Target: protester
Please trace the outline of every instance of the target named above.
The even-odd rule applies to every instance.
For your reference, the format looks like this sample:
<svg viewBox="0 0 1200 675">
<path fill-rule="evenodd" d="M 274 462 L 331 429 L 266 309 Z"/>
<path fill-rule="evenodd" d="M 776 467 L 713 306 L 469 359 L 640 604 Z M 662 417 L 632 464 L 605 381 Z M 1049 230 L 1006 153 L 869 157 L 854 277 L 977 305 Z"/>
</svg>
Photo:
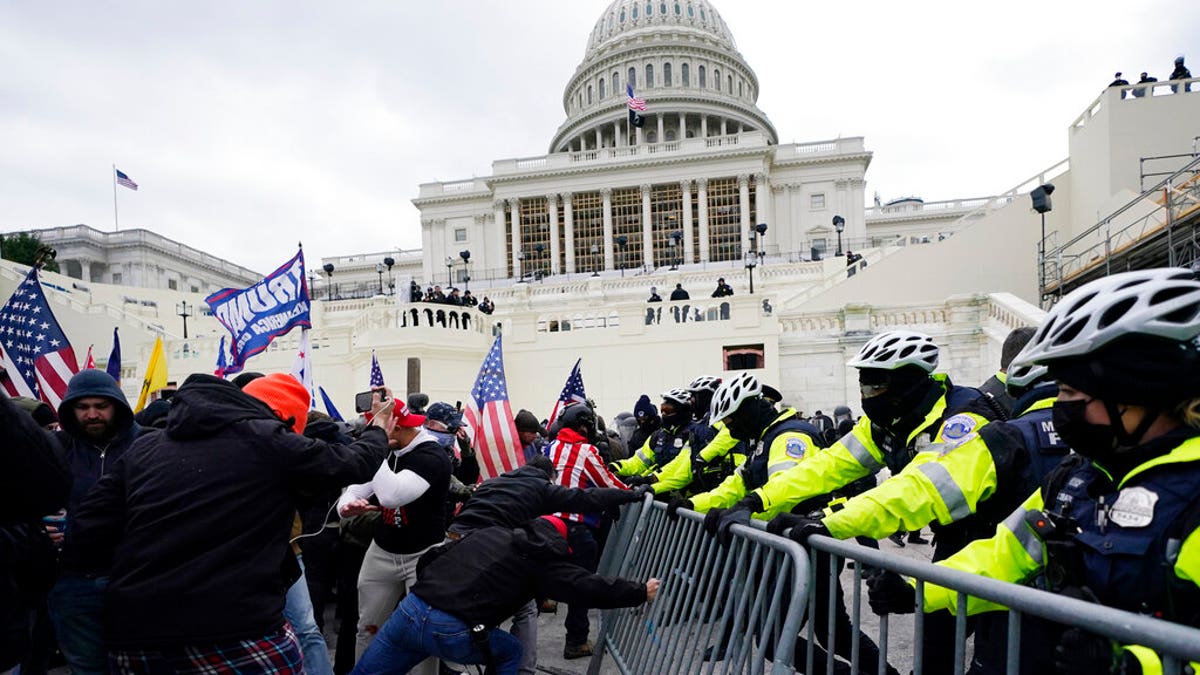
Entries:
<svg viewBox="0 0 1200 675">
<path fill-rule="evenodd" d="M 470 497 L 471 491 L 480 478 L 480 467 L 463 423 L 462 414 L 453 406 L 444 402 L 437 402 L 430 405 L 426 413 L 425 429 L 435 437 L 451 461 L 451 474 L 448 494 L 445 522 L 449 522 L 458 506 Z"/>
<path fill-rule="evenodd" d="M 514 421 L 522 448 L 524 458 L 527 463 L 534 457 L 542 454 L 542 450 L 545 444 L 545 430 L 532 412 L 522 409 L 516 414 Z"/>
<path fill-rule="evenodd" d="M 658 410 L 652 403 L 648 395 L 642 394 L 634 405 L 634 416 L 638 424 L 627 445 L 631 450 L 630 454 L 643 446 L 652 434 L 661 427 L 661 421 Z"/>
<path fill-rule="evenodd" d="M 478 300 L 474 297 L 469 289 L 468 289 L 463 292 L 462 303 L 464 306 L 473 307 L 478 305 Z"/>
<path fill-rule="evenodd" d="M 995 400 L 1006 418 L 1011 415 L 1015 400 L 1009 393 L 1006 385 L 1008 368 L 1015 356 L 1020 352 L 1033 336 L 1036 329 L 1026 326 L 1013 329 L 1006 337 L 1001 349 L 1000 370 L 979 387 L 979 391 Z"/>
<path fill-rule="evenodd" d="M 683 288 L 681 283 L 677 283 L 670 296 L 670 301 L 678 301 L 691 299 L 689 293 Z"/>
<path fill-rule="evenodd" d="M 435 656 L 466 664 L 479 664 L 499 675 L 518 674 L 522 656 L 521 642 L 497 626 L 538 595 L 559 599 L 572 604 L 608 608 L 635 606 L 654 599 L 660 584 L 656 578 L 645 583 L 600 577 L 569 561 L 566 524 L 559 518 L 546 515 L 516 529 L 498 526 L 489 527 L 435 549 L 421 559 L 418 581 L 381 630 L 379 635 L 353 672 L 363 675 L 404 674 L 428 656 Z"/>
<path fill-rule="evenodd" d="M 63 448 L 72 479 L 64 528 L 68 533 L 75 528 L 76 513 L 90 491 L 100 478 L 112 469 L 138 437 L 140 430 L 125 396 L 114 379 L 103 370 L 87 369 L 73 376 L 58 410 L 61 427 L 57 437 Z M 48 599 L 49 608 L 60 649 L 74 673 L 102 673 L 107 671 L 107 652 L 101 624 L 101 595 L 108 581 L 106 568 L 93 568 L 85 571 L 64 562 L 62 573 Z"/>
<path fill-rule="evenodd" d="M 358 582 L 359 612 L 356 653 L 360 657 L 402 596 L 411 589 L 416 580 L 416 564 L 421 554 L 443 539 L 445 530 L 444 511 L 452 469 L 450 460 L 435 436 L 424 428 L 425 418 L 403 407 L 394 413 L 394 427 L 389 436 L 389 445 L 394 449 L 386 460 L 379 464 L 371 482 L 349 486 L 338 502 L 339 516 L 350 517 L 381 509 L 382 515 L 375 523 L 372 541 L 362 565 Z M 426 672 L 436 672 L 436 664 L 425 665 Z"/>
<path fill-rule="evenodd" d="M 1147 72 L 1142 72 L 1138 81 L 1138 84 L 1152 84 L 1158 82 L 1157 78 L 1149 76 Z M 1144 97 L 1149 92 L 1153 91 L 1152 87 L 1139 87 L 1133 90 L 1133 95 L 1136 97 Z"/>
<path fill-rule="evenodd" d="M 1174 68 L 1168 79 L 1173 80 L 1189 79 L 1192 77 L 1190 72 L 1184 63 L 1184 56 L 1180 55 L 1174 61 Z M 1179 93 L 1179 85 L 1172 85 L 1172 93 Z M 1190 90 L 1190 85 L 1185 85 L 1185 91 Z"/>
<path fill-rule="evenodd" d="M 661 296 L 659 295 L 655 286 L 650 286 L 650 295 L 647 302 L 661 302 L 662 300 Z"/>
<path fill-rule="evenodd" d="M 491 315 L 494 311 L 494 305 L 486 295 L 483 299 L 479 305 L 479 311 L 487 315 Z"/>
<path fill-rule="evenodd" d="M 202 672 L 262 668 L 253 664 L 271 663 L 283 671 L 303 668 L 299 646 L 283 616 L 285 593 L 300 571 L 287 546 L 298 490 L 324 488 L 368 477 L 384 458 L 386 430 L 393 424 L 389 406 L 377 407 L 373 424 L 353 446 L 333 445 L 302 437 L 309 405 L 309 392 L 290 375 L 274 374 L 247 385 L 246 393 L 218 377 L 192 374 L 174 397 L 166 429 L 144 435 L 97 484 L 79 508 L 64 545 L 64 559 L 84 574 L 112 570 L 104 597 L 105 633 L 110 645 L 110 666 L 118 673 Z"/>
</svg>

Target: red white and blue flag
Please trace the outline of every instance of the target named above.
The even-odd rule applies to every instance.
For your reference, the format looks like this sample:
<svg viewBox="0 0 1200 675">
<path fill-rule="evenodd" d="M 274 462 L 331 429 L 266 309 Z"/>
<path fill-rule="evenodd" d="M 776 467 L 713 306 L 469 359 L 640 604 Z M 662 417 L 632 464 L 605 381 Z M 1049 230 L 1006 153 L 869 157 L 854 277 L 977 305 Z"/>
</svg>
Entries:
<svg viewBox="0 0 1200 675">
<path fill-rule="evenodd" d="M 372 350 L 372 363 L 371 367 L 369 387 L 373 389 L 385 386 L 385 381 L 374 350 Z"/>
<path fill-rule="evenodd" d="M 570 405 L 578 403 L 586 403 L 586 397 L 580 369 L 581 359 L 579 359 L 574 366 L 556 402 L 549 418 L 549 424 L 553 424 L 563 409 Z"/>
<path fill-rule="evenodd" d="M 137 183 L 132 180 L 127 174 L 114 167 L 116 183 L 132 190 L 137 191 L 138 187 Z"/>
<path fill-rule="evenodd" d="M 39 283 L 37 268 L 33 268 L 17 288 L 9 300 L 0 310 L 0 366 L 7 375 L 3 383 L 4 388 L 10 396 L 19 395 L 41 400 L 56 410 L 66 392 L 68 380 L 79 370 L 77 360 L 72 347 L 55 318 Z"/>
<path fill-rule="evenodd" d="M 630 110 L 647 111 L 647 105 L 645 100 L 635 97 L 633 88 L 631 84 L 627 84 L 627 104 Z"/>
<path fill-rule="evenodd" d="M 523 463 L 523 454 L 508 396 L 503 363 L 501 336 L 497 335 L 492 346 L 484 360 L 466 405 L 465 415 L 467 423 L 475 432 L 474 445 L 479 459 L 482 479 L 486 480 L 515 469 Z"/>
</svg>

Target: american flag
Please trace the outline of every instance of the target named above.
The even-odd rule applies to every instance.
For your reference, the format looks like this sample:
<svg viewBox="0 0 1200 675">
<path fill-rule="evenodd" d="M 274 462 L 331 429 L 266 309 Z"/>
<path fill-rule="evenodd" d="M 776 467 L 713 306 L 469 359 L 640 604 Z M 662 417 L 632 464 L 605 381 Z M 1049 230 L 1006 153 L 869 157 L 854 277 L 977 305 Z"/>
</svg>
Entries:
<svg viewBox="0 0 1200 675">
<path fill-rule="evenodd" d="M 8 376 L 3 385 L 10 396 L 20 395 L 42 400 L 57 410 L 65 393 L 68 381 L 78 370 L 77 360 L 72 347 L 53 315 L 39 282 L 37 269 L 33 268 L 0 311 L 0 365 Z"/>
<path fill-rule="evenodd" d="M 310 409 L 316 410 L 316 392 L 313 381 L 311 353 L 311 344 L 308 329 L 302 327 L 302 334 L 297 355 L 292 366 L 291 374 L 310 392 Z"/>
<path fill-rule="evenodd" d="M 372 362 L 369 386 L 370 388 L 385 387 L 385 381 L 374 350 L 372 352 Z"/>
<path fill-rule="evenodd" d="M 627 104 L 630 110 L 647 111 L 647 105 L 645 100 L 635 97 L 633 92 L 633 88 L 631 84 L 627 84 Z"/>
<path fill-rule="evenodd" d="M 482 478 L 486 480 L 516 468 L 522 463 L 523 455 L 508 396 L 502 356 L 501 335 L 497 336 L 482 365 L 465 409 L 466 420 L 472 429 L 476 430 L 475 447 L 480 461 Z"/>
<path fill-rule="evenodd" d="M 553 424 L 560 412 L 567 406 L 576 403 L 586 403 L 586 397 L 580 369 L 581 359 L 579 359 L 574 366 L 555 404 L 549 419 L 549 423 Z"/>
<path fill-rule="evenodd" d="M 138 185 L 125 173 L 114 167 L 116 178 L 116 183 L 135 191 L 138 191 Z"/>
</svg>

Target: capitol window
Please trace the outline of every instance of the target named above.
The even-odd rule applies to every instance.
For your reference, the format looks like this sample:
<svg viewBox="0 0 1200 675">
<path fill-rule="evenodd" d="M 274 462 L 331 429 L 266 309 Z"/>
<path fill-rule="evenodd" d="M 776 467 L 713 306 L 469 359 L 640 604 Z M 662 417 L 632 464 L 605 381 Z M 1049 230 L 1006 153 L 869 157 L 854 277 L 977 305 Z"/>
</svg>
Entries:
<svg viewBox="0 0 1200 675">
<path fill-rule="evenodd" d="M 628 85 L 631 87 L 636 88 L 636 68 L 630 67 L 628 71 Z"/>
<path fill-rule="evenodd" d="M 467 242 L 467 232 L 466 228 L 456 228 L 454 231 L 454 242 Z"/>
<path fill-rule="evenodd" d="M 706 88 L 706 71 L 705 66 L 702 65 L 698 67 L 698 80 L 700 88 Z"/>
<path fill-rule="evenodd" d="M 732 77 L 730 74 L 727 78 L 727 90 L 732 96 L 733 88 L 733 82 Z"/>
<path fill-rule="evenodd" d="M 601 77 L 598 82 L 599 90 L 599 97 L 602 101 L 606 96 L 606 86 L 605 79 Z"/>
<path fill-rule="evenodd" d="M 814 210 L 825 208 L 825 193 L 815 193 L 810 196 L 810 208 Z"/>
<path fill-rule="evenodd" d="M 681 82 L 683 87 L 690 87 L 690 79 L 689 64 L 685 63 L 681 65 Z"/>
<path fill-rule="evenodd" d="M 680 15 L 681 13 L 681 7 L 680 5 L 677 1 L 674 5 L 674 10 L 676 15 Z"/>
<path fill-rule="evenodd" d="M 646 16 L 648 17 L 652 15 L 653 11 L 653 6 L 652 2 L 647 2 L 646 7 Z"/>
<path fill-rule="evenodd" d="M 591 105 L 593 101 L 593 92 L 592 85 L 589 84 L 587 87 L 587 105 Z"/>
<path fill-rule="evenodd" d="M 713 73 L 716 91 L 721 92 L 721 82 L 720 73 L 718 69 L 714 69 Z"/>
<path fill-rule="evenodd" d="M 661 2 L 660 5 L 660 14 L 664 15 L 664 17 L 667 13 L 667 5 L 665 2 Z"/>
<path fill-rule="evenodd" d="M 625 23 L 625 12 L 622 8 L 619 19 L 621 23 Z"/>
<path fill-rule="evenodd" d="M 652 64 L 646 64 L 646 82 L 645 86 L 649 88 L 654 86 L 654 68 Z"/>
<path fill-rule="evenodd" d="M 688 7 L 688 15 L 690 18 L 694 18 L 694 10 L 693 6 L 689 4 Z"/>
<path fill-rule="evenodd" d="M 631 12 L 631 15 L 632 19 L 637 19 L 639 15 L 639 9 L 637 5 L 633 5 Z"/>
<path fill-rule="evenodd" d="M 663 70 L 663 85 L 667 87 L 672 86 L 672 71 L 671 64 L 668 62 L 664 63 Z"/>
<path fill-rule="evenodd" d="M 617 72 L 613 72 L 611 78 L 611 86 L 615 96 L 617 95 L 620 89 L 619 84 L 619 75 Z"/>
</svg>

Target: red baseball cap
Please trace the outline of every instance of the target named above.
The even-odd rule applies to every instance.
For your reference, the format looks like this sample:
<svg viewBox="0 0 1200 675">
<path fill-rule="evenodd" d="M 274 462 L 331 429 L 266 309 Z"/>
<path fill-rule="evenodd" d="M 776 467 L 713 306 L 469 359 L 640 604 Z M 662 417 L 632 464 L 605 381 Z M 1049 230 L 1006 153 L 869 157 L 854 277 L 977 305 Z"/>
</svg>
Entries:
<svg viewBox="0 0 1200 675">
<path fill-rule="evenodd" d="M 393 416 L 396 421 L 397 426 L 412 428 L 423 426 L 426 420 L 425 416 L 412 413 L 406 403 L 397 400 Z"/>
</svg>

